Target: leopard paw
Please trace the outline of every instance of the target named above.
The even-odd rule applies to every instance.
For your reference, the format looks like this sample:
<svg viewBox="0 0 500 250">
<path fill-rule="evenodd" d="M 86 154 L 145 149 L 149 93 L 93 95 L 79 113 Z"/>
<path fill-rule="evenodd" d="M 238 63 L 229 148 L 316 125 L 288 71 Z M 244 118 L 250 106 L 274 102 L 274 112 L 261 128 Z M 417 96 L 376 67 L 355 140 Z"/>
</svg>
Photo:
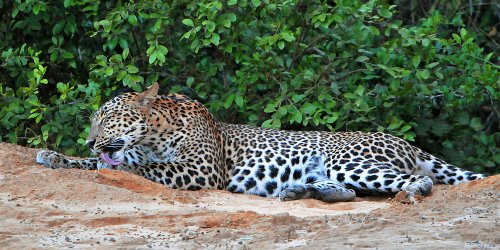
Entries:
<svg viewBox="0 0 500 250">
<path fill-rule="evenodd" d="M 105 162 L 99 161 L 97 164 L 97 170 L 106 169 L 117 169 L 117 168 L 110 164 Z"/>
<path fill-rule="evenodd" d="M 304 185 L 294 185 L 296 186 L 289 187 L 284 189 L 279 195 L 280 200 L 283 201 L 288 201 L 302 199 L 310 198 L 311 194 L 310 190 Z"/>
<path fill-rule="evenodd" d="M 406 191 L 410 196 L 420 195 L 421 196 L 428 196 L 431 192 L 432 191 L 433 183 L 432 179 L 428 176 L 419 176 L 416 181 L 412 182 L 408 186 L 403 188 L 402 191 Z"/>
<path fill-rule="evenodd" d="M 36 158 L 36 162 L 45 166 L 46 167 L 55 169 L 60 168 L 69 168 L 68 164 L 68 160 L 66 159 L 64 155 L 61 154 L 54 151 L 48 150 L 42 150 L 37 153 Z"/>
</svg>

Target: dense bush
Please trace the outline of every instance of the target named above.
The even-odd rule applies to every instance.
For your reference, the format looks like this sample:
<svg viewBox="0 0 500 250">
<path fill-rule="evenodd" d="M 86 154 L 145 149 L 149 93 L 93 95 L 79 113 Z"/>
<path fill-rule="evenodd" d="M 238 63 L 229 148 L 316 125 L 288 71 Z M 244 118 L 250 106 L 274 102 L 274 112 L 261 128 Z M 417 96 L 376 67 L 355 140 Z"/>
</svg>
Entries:
<svg viewBox="0 0 500 250">
<path fill-rule="evenodd" d="M 401 137 L 459 166 L 477 171 L 499 173 L 500 154 L 497 146 L 500 141 L 498 104 L 499 96 L 498 35 L 496 31 L 498 5 L 473 1 L 417 1 L 411 0 L 379 1 L 337 0 L 333 1 L 301 0 L 273 1 L 266 0 L 190 1 L 112 1 L 78 0 L 52 1 L 1 1 L 0 63 L 0 140 L 31 146 L 57 148 L 71 154 L 88 154 L 83 144 L 89 125 L 88 117 L 100 104 L 119 93 L 132 90 L 139 91 L 158 80 L 164 92 L 181 92 L 204 102 L 218 118 L 224 121 L 251 124 L 285 129 L 344 131 L 349 130 L 384 131 Z"/>
</svg>

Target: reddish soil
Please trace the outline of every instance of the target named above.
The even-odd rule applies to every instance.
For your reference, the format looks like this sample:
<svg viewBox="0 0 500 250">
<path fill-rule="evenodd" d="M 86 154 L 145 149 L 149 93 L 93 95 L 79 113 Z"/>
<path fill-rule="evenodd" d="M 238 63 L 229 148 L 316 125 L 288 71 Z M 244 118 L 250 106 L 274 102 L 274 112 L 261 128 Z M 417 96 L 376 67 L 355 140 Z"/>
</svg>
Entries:
<svg viewBox="0 0 500 250">
<path fill-rule="evenodd" d="M 69 169 L 54 170 L 45 168 L 34 162 L 37 150 L 0 142 L 0 248 L 19 249 L 48 247 L 57 248 L 135 248 L 242 249 L 332 248 L 355 249 L 365 248 L 400 249 L 410 248 L 441 249 L 500 249 L 500 175 L 457 186 L 436 186 L 431 196 L 419 199 L 417 204 L 404 204 L 388 197 L 357 198 L 354 202 L 345 202 L 329 204 L 314 200 L 305 200 L 286 202 L 249 195 L 235 194 L 224 191 L 188 191 L 172 190 L 138 176 L 123 172 L 110 170 L 88 171 Z"/>
</svg>

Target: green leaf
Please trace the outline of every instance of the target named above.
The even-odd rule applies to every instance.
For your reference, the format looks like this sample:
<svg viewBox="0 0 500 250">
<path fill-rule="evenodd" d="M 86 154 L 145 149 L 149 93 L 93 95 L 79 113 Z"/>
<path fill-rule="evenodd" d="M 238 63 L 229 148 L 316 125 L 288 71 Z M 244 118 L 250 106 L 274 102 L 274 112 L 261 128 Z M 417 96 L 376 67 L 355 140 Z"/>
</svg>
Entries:
<svg viewBox="0 0 500 250">
<path fill-rule="evenodd" d="M 64 7 L 67 8 L 73 5 L 73 1 L 71 0 L 64 0 L 63 3 Z"/>
<path fill-rule="evenodd" d="M 13 132 L 9 132 L 8 135 L 9 141 L 14 144 L 17 144 L 18 140 L 18 137 L 16 132 L 12 131 Z"/>
<path fill-rule="evenodd" d="M 417 75 L 417 78 L 426 80 L 427 79 L 429 78 L 430 74 L 429 70 L 417 70 L 416 77 Z"/>
<path fill-rule="evenodd" d="M 287 108 L 282 106 L 282 108 L 281 106 L 278 110 L 278 114 L 282 115 L 283 116 L 287 114 L 288 112 Z"/>
<path fill-rule="evenodd" d="M 440 62 L 434 62 L 432 63 L 428 64 L 427 63 L 426 68 L 432 68 L 440 64 L 438 63 Z"/>
<path fill-rule="evenodd" d="M 154 24 L 152 30 L 154 32 L 158 32 L 161 28 L 163 20 L 163 19 L 158 18 Z"/>
<path fill-rule="evenodd" d="M 194 82 L 194 78 L 192 77 L 188 77 L 186 80 L 186 86 L 191 87 Z"/>
<path fill-rule="evenodd" d="M 274 119 L 272 123 L 272 128 L 279 129 L 281 126 L 281 120 L 277 119 Z"/>
<path fill-rule="evenodd" d="M 69 59 L 73 59 L 74 58 L 73 54 L 69 52 L 65 52 L 63 55 L 64 58 Z"/>
<path fill-rule="evenodd" d="M 420 55 L 414 55 L 412 58 L 412 63 L 415 68 L 417 68 L 417 67 L 420 63 L 421 62 L 421 58 Z"/>
<path fill-rule="evenodd" d="M 487 54 L 484 59 L 485 61 L 489 61 L 491 57 L 496 53 L 494 52 L 490 52 L 492 53 Z"/>
<path fill-rule="evenodd" d="M 157 54 L 155 53 L 157 52 L 153 53 L 150 55 L 149 60 L 148 59 L 149 64 L 153 64 L 156 60 L 157 58 Z"/>
<path fill-rule="evenodd" d="M 137 25 L 137 17 L 133 14 L 132 14 L 128 16 L 128 22 L 132 25 L 134 26 Z"/>
<path fill-rule="evenodd" d="M 231 26 L 231 21 L 227 19 L 224 19 L 222 22 L 223 26 L 227 28 L 230 28 Z"/>
<path fill-rule="evenodd" d="M 428 39 L 424 39 L 422 40 L 422 44 L 425 48 L 426 47 L 430 44 L 430 40 Z"/>
<path fill-rule="evenodd" d="M 280 50 L 284 50 L 282 49 L 286 46 L 285 45 L 284 41 L 279 41 L 278 43 L 278 47 Z"/>
<path fill-rule="evenodd" d="M 461 28 L 460 33 L 461 38 L 465 38 L 467 34 L 467 31 L 463 28 Z"/>
<path fill-rule="evenodd" d="M 128 47 L 128 41 L 126 39 L 120 38 L 118 41 L 119 44 L 122 49 L 127 49 Z"/>
<path fill-rule="evenodd" d="M 235 99 L 236 95 L 234 94 L 232 94 L 228 96 L 225 101 L 223 107 L 224 105 L 224 108 L 228 109 L 232 104 Z"/>
<path fill-rule="evenodd" d="M 117 81 L 121 81 L 127 74 L 127 72 L 123 70 L 122 70 L 118 72 L 116 79 Z"/>
<path fill-rule="evenodd" d="M 332 19 L 338 23 L 340 23 L 344 20 L 343 19 L 340 15 L 337 14 L 333 14 L 332 17 Z"/>
<path fill-rule="evenodd" d="M 496 92 L 494 88 L 490 86 L 485 86 L 485 87 L 488 91 L 490 94 L 494 94 Z"/>
<path fill-rule="evenodd" d="M 403 126 L 400 130 L 400 132 L 404 132 L 403 133 L 411 129 L 411 126 L 410 125 L 407 125 Z"/>
<path fill-rule="evenodd" d="M 182 35 L 181 40 L 184 39 L 189 39 L 190 35 L 191 37 L 192 31 L 193 30 L 190 30 L 186 32 Z"/>
<path fill-rule="evenodd" d="M 291 82 L 291 84 L 294 88 L 298 88 L 302 85 L 303 81 L 302 77 L 298 76 L 299 77 L 295 77 Z M 294 100 L 294 102 L 298 102 L 296 101 Z"/>
<path fill-rule="evenodd" d="M 256 7 L 260 6 L 261 2 L 260 0 L 253 0 L 251 1 L 253 6 Z"/>
<path fill-rule="evenodd" d="M 190 27 L 194 27 L 194 23 L 193 20 L 189 19 L 183 19 L 182 22 L 183 24 Z"/>
<path fill-rule="evenodd" d="M 254 114 L 250 114 L 248 118 L 249 121 L 257 121 L 258 120 L 258 116 Z"/>
<path fill-rule="evenodd" d="M 324 22 L 326 19 L 326 13 L 320 13 L 322 14 L 318 15 L 318 19 L 319 21 Z"/>
<path fill-rule="evenodd" d="M 343 96 L 348 99 L 355 99 L 358 97 L 352 93 L 344 93 L 344 95 Z"/>
<path fill-rule="evenodd" d="M 391 123 L 388 127 L 387 129 L 392 130 L 393 130 L 400 127 L 400 124 L 398 123 Z"/>
<path fill-rule="evenodd" d="M 40 10 L 40 5 L 36 4 L 37 5 L 34 5 L 32 10 L 35 15 L 39 15 L 38 14 Z"/>
<path fill-rule="evenodd" d="M 272 128 L 272 125 L 273 119 L 269 119 L 265 121 L 264 121 L 261 126 L 263 128 Z"/>
<path fill-rule="evenodd" d="M 272 113 L 276 111 L 276 104 L 272 103 L 269 103 L 264 110 L 265 113 Z"/>
<path fill-rule="evenodd" d="M 114 72 L 112 67 L 108 67 L 107 69 L 106 67 L 105 73 L 108 77 L 109 76 L 113 75 L 113 71 Z"/>
<path fill-rule="evenodd" d="M 500 164 L 500 154 L 495 154 L 497 155 L 493 155 L 493 159 L 495 163 Z"/>
<path fill-rule="evenodd" d="M 139 70 L 136 66 L 132 65 L 127 65 L 127 72 L 133 74 L 138 73 L 139 71 Z"/>
<path fill-rule="evenodd" d="M 339 116 L 338 112 L 336 112 L 332 113 L 332 116 L 327 119 L 326 122 L 327 123 L 333 123 L 338 120 Z"/>
<path fill-rule="evenodd" d="M 301 112 L 297 112 L 297 110 L 293 115 L 293 121 L 295 121 L 297 123 L 301 123 L 302 121 L 302 116 Z"/>
<path fill-rule="evenodd" d="M 55 35 L 60 33 L 63 29 L 66 23 L 65 21 L 60 21 L 56 23 L 53 28 L 52 33 Z"/>
<path fill-rule="evenodd" d="M 378 30 L 379 29 L 373 26 L 367 26 L 367 28 L 371 34 L 372 33 L 374 35 L 380 35 L 380 31 Z"/>
<path fill-rule="evenodd" d="M 358 85 L 358 86 L 354 93 L 358 95 L 359 96 L 363 96 L 364 91 L 364 87 L 362 85 Z"/>
<path fill-rule="evenodd" d="M 407 133 L 404 134 L 404 139 L 408 141 L 415 141 L 415 133 L 411 132 Z"/>
<path fill-rule="evenodd" d="M 460 36 L 454 33 L 453 32 L 452 36 L 456 42 L 460 44 L 461 43 L 461 39 Z"/>
<path fill-rule="evenodd" d="M 165 54 L 160 52 L 161 51 L 157 51 L 156 53 L 157 55 L 157 59 L 162 63 L 164 63 L 166 59 Z"/>
<path fill-rule="evenodd" d="M 216 26 L 215 22 L 211 21 L 209 21 L 206 25 L 206 27 L 209 32 L 213 32 L 215 30 Z"/>
<path fill-rule="evenodd" d="M 389 10 L 384 8 L 380 8 L 379 10 L 378 8 L 378 14 L 383 17 L 386 18 L 391 18 L 392 16 L 392 12 Z"/>
<path fill-rule="evenodd" d="M 355 61 L 362 62 L 369 60 L 370 59 L 366 56 L 360 56 L 356 58 Z"/>
<path fill-rule="evenodd" d="M 156 49 L 157 49 L 158 52 L 164 55 L 166 55 L 168 53 L 168 49 L 164 46 L 162 45 L 158 45 Z"/>
<path fill-rule="evenodd" d="M 288 33 L 284 32 L 286 33 L 281 33 L 282 38 L 286 41 L 289 42 L 293 41 L 295 40 L 295 36 L 294 38 L 293 34 Z"/>
<path fill-rule="evenodd" d="M 476 131 L 477 131 L 481 130 L 482 126 L 481 121 L 479 118 L 475 117 L 471 119 L 470 123 L 470 127 L 474 129 Z"/>
<path fill-rule="evenodd" d="M 104 29 L 105 27 L 106 32 L 109 32 L 110 30 L 110 27 L 108 31 L 107 29 L 106 31 L 106 29 L 108 26 L 109 28 L 111 24 L 110 21 L 106 20 L 102 20 L 98 22 L 97 23 L 98 27 L 99 25 L 103 27 Z"/>
<path fill-rule="evenodd" d="M 243 107 L 244 101 L 243 97 L 240 95 L 236 95 L 235 100 L 235 102 L 240 108 Z"/>
<path fill-rule="evenodd" d="M 122 57 L 124 61 L 128 56 L 129 54 L 129 48 L 127 48 L 122 51 Z"/>
<path fill-rule="evenodd" d="M 215 45 L 218 45 L 220 40 L 220 38 L 219 34 L 215 33 L 213 33 L 210 41 Z"/>
<path fill-rule="evenodd" d="M 302 109 L 305 114 L 311 114 L 318 108 L 313 104 L 308 102 L 304 104 Z"/>
<path fill-rule="evenodd" d="M 19 8 L 13 8 L 13 10 L 11 16 L 13 18 L 15 18 L 17 15 L 19 11 Z"/>
<path fill-rule="evenodd" d="M 122 58 L 121 54 L 116 54 L 112 56 L 111 57 L 109 60 L 110 62 L 115 63 L 120 63 L 122 62 Z"/>
<path fill-rule="evenodd" d="M 318 96 L 318 100 L 323 101 L 323 100 L 332 101 L 333 98 L 332 97 L 330 93 L 322 93 Z"/>
<path fill-rule="evenodd" d="M 307 95 L 302 95 L 294 94 L 292 97 L 292 101 L 295 103 L 299 102 L 305 98 L 306 96 Z"/>
</svg>

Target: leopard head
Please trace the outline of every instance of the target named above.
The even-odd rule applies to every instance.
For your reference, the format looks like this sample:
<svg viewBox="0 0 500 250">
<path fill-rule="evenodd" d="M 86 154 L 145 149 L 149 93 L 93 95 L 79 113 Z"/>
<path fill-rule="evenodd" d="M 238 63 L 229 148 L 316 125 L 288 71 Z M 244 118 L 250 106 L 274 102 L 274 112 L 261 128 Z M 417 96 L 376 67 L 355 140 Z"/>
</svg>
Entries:
<svg viewBox="0 0 500 250">
<path fill-rule="evenodd" d="M 103 160 L 112 165 L 119 165 L 123 163 L 124 159 L 124 151 L 131 146 L 140 142 L 146 135 L 148 130 L 147 117 L 149 110 L 158 97 L 158 84 L 156 83 L 142 93 L 128 93 L 120 95 L 102 105 L 94 114 L 91 120 L 91 127 L 86 142 L 93 152 L 99 155 Z"/>
</svg>

